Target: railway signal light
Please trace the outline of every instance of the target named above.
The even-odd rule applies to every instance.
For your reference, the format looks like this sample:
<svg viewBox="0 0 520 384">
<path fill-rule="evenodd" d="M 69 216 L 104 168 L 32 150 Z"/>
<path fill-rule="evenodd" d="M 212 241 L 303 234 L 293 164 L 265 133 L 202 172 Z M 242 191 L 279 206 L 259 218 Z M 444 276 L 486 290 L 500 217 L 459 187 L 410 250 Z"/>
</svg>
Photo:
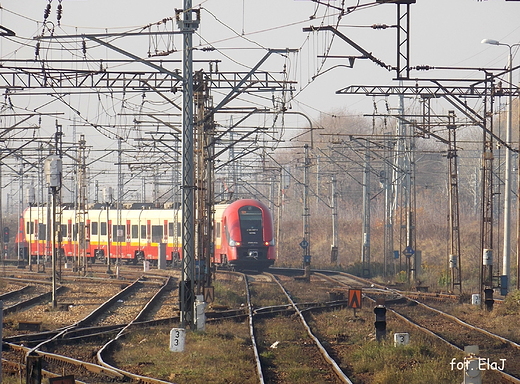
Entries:
<svg viewBox="0 0 520 384">
<path fill-rule="evenodd" d="M 493 309 L 494 302 L 493 295 L 493 289 L 489 288 L 485 289 L 484 290 L 484 298 L 485 306 L 487 311 L 492 311 Z"/>
<path fill-rule="evenodd" d="M 376 340 L 380 341 L 384 338 L 386 337 L 386 314 L 387 308 L 383 305 L 378 305 L 374 308 L 374 312 L 376 317 L 374 325 L 375 325 L 376 335 Z"/>
<path fill-rule="evenodd" d="M 9 242 L 10 232 L 9 234 L 9 229 L 8 227 L 4 227 L 3 232 L 3 241 L 4 243 L 8 243 Z"/>
</svg>

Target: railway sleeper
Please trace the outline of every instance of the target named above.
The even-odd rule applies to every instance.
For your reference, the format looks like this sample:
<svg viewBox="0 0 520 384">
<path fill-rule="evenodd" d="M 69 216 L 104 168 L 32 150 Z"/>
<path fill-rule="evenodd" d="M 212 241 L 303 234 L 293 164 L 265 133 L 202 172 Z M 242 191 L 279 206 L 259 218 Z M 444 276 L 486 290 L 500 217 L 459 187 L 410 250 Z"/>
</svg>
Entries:
<svg viewBox="0 0 520 384">
<path fill-rule="evenodd" d="M 63 367 L 65 366 L 69 368 L 81 369 L 85 371 L 106 377 L 111 381 L 114 379 L 121 381 L 125 379 L 125 375 L 100 365 L 82 361 L 68 357 L 46 352 L 38 351 L 33 352 L 36 353 L 46 362 L 56 364 Z M 9 343 L 5 343 L 11 349 L 15 351 L 22 352 L 25 354 L 29 353 L 31 349 L 26 347 Z"/>
</svg>

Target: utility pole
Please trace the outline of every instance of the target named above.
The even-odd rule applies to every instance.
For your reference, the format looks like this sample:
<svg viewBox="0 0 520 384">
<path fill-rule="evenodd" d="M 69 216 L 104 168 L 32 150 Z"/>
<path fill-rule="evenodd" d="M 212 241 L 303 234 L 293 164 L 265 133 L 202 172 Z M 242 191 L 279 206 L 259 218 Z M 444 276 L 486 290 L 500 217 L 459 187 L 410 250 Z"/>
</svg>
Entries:
<svg viewBox="0 0 520 384">
<path fill-rule="evenodd" d="M 480 230 L 481 234 L 481 255 L 482 259 L 480 277 L 480 285 L 481 293 L 484 298 L 483 302 L 486 304 L 487 310 L 492 310 L 493 304 L 493 247 L 494 243 L 493 232 L 493 194 L 494 190 L 493 179 L 493 162 L 494 158 L 493 151 L 493 123 L 494 97 L 491 95 L 493 87 L 493 77 L 486 73 L 486 86 L 488 90 L 487 96 L 484 100 L 484 124 L 487 129 L 483 132 L 482 150 L 481 175 L 481 226 Z"/>
<path fill-rule="evenodd" d="M 78 159 L 77 158 L 78 166 L 78 187 L 79 187 L 77 216 L 78 234 L 79 253 L 78 254 L 78 274 L 82 271 L 84 276 L 86 274 L 87 266 L 86 248 L 87 250 L 86 227 L 87 223 L 86 218 L 87 203 L 86 182 L 86 143 L 84 135 L 80 135 Z"/>
<path fill-rule="evenodd" d="M 276 225 L 276 235 L 277 243 L 280 244 L 282 237 L 281 225 L 282 223 L 283 211 L 285 203 L 285 182 L 284 184 L 285 176 L 284 178 L 285 172 L 284 168 L 279 168 L 279 179 L 278 202 L 278 207 Z M 276 246 L 276 259 L 279 260 L 280 255 L 279 250 L 280 246 Z"/>
<path fill-rule="evenodd" d="M 195 225 L 194 218 L 195 214 L 194 193 L 195 186 L 194 175 L 194 150 L 193 146 L 194 134 L 193 103 L 193 34 L 198 27 L 200 20 L 200 13 L 192 9 L 192 0 L 184 0 L 184 8 L 176 11 L 176 19 L 183 36 L 183 88 L 182 129 L 182 156 L 183 176 L 182 185 L 183 191 L 182 206 L 183 216 L 182 237 L 183 241 L 182 245 L 183 249 L 180 294 L 180 314 L 182 327 L 194 327 L 194 280 L 195 270 L 194 266 L 195 246 Z M 192 19 L 195 14 L 196 19 Z"/>
<path fill-rule="evenodd" d="M 450 239 L 450 245 L 449 262 L 451 291 L 454 292 L 457 285 L 459 289 L 459 294 L 462 294 L 460 240 L 459 215 L 458 184 L 458 169 L 456 133 L 455 116 L 454 111 L 449 111 L 448 134 L 449 145 L 447 155 L 449 163 L 449 217 Z"/>
<path fill-rule="evenodd" d="M 303 239 L 300 245 L 304 251 L 303 260 L 304 278 L 310 280 L 310 266 L 311 262 L 310 245 L 310 211 L 308 199 L 309 191 L 309 169 L 311 165 L 311 161 L 309 155 L 309 146 L 306 144 L 304 147 L 305 151 L 304 166 L 304 180 L 303 203 Z"/>
<path fill-rule="evenodd" d="M 211 99 L 207 82 L 202 71 L 197 71 L 194 76 L 194 95 L 195 117 L 194 135 L 195 141 L 194 147 L 196 170 L 196 180 L 197 186 L 195 202 L 196 212 L 196 239 L 195 253 L 199 263 L 196 294 L 201 294 L 211 287 L 212 278 L 211 271 L 211 257 L 213 237 L 214 197 L 214 158 L 215 154 L 214 147 L 214 133 L 213 114 L 207 116 L 207 111 L 212 109 Z"/>
<path fill-rule="evenodd" d="M 391 260 L 392 262 L 394 257 L 393 224 L 393 192 L 392 171 L 393 143 L 390 138 L 385 138 L 384 153 L 384 169 L 383 182 L 385 193 L 385 209 L 384 232 L 384 276 L 388 276 L 388 265 Z M 391 271 L 395 274 L 395 268 Z M 385 135 L 388 136 L 392 134 L 388 133 Z"/>
<path fill-rule="evenodd" d="M 122 170 L 122 137 L 118 137 L 118 165 L 117 169 L 118 173 L 118 181 L 117 210 L 117 229 L 115 234 L 118 242 L 116 253 L 116 271 L 119 271 L 120 264 L 120 260 L 122 256 L 122 242 L 125 240 L 123 235 L 125 226 L 123 226 L 122 221 L 122 212 L 123 198 L 124 178 Z"/>
<path fill-rule="evenodd" d="M 20 163 L 19 174 L 19 190 L 18 217 L 22 219 L 24 207 L 24 159 L 22 155 L 19 158 Z M 17 252 L 18 266 L 20 268 L 25 268 L 24 264 L 25 265 L 23 249 L 19 243 Z"/>
<path fill-rule="evenodd" d="M 362 222 L 363 228 L 362 232 L 363 236 L 362 243 L 362 277 L 371 277 L 370 254 L 370 163 L 369 146 L 367 142 L 365 142 L 365 158 L 363 174 L 363 192 L 362 215 Z"/>
<path fill-rule="evenodd" d="M 50 195 L 52 195 L 52 217 L 47 217 L 51 219 L 47 226 L 51 228 L 50 230 L 52 251 L 52 296 L 51 300 L 53 309 L 57 307 L 56 293 L 57 277 L 57 270 L 58 254 L 61 249 L 61 224 L 57 213 L 57 209 L 62 207 L 57 207 L 60 202 L 60 194 L 62 183 L 62 169 L 61 146 L 62 133 L 61 130 L 61 125 L 56 125 L 57 129 L 55 135 L 55 155 L 50 155 L 46 160 L 45 165 L 45 169 Z"/>
<path fill-rule="evenodd" d="M 338 265 L 338 220 L 337 191 L 337 181 L 335 176 L 332 176 L 331 181 L 331 186 L 332 224 L 332 234 L 331 257 L 331 263 Z"/>
</svg>

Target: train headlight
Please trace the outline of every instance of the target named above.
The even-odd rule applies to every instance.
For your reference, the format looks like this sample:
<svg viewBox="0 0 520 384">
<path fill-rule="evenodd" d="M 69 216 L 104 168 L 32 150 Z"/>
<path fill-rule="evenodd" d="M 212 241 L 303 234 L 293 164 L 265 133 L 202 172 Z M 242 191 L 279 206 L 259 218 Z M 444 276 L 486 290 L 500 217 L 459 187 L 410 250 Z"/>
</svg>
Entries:
<svg viewBox="0 0 520 384">
<path fill-rule="evenodd" d="M 275 242 L 273 238 L 271 241 L 265 241 L 264 244 L 266 246 L 274 246 L 275 244 Z"/>
<path fill-rule="evenodd" d="M 242 244 L 238 241 L 236 241 L 231 239 L 230 238 L 229 245 L 233 247 L 237 247 L 241 245 Z"/>
</svg>

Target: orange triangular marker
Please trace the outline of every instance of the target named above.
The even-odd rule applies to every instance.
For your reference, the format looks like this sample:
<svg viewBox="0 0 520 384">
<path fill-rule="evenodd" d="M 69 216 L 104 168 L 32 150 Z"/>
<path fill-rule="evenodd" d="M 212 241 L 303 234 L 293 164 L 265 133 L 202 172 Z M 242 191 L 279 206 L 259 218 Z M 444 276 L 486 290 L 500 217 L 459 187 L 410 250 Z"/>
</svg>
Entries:
<svg viewBox="0 0 520 384">
<path fill-rule="evenodd" d="M 362 293 L 361 289 L 349 289 L 348 294 L 348 306 L 351 308 L 356 309 L 360 309 L 361 307 L 361 302 L 362 304 L 361 297 Z"/>
</svg>

